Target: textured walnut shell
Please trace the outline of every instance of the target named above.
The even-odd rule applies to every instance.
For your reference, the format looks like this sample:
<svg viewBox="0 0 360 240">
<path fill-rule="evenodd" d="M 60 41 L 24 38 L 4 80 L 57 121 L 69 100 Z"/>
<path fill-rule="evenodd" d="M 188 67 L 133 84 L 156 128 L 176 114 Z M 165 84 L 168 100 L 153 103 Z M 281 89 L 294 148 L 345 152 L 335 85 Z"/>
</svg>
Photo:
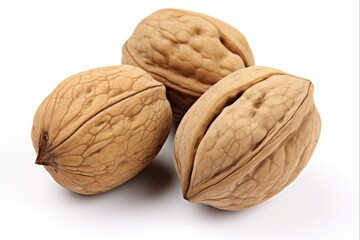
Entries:
<svg viewBox="0 0 360 240">
<path fill-rule="evenodd" d="M 76 74 L 64 80 L 55 89 L 41 104 L 35 114 L 32 131 L 32 139 L 33 145 L 38 155 L 35 163 L 44 165 L 46 169 L 59 184 L 72 191 L 83 194 L 95 194 L 109 190 L 123 183 L 131 178 L 146 166 L 156 156 L 166 139 L 171 128 L 172 118 L 171 108 L 166 98 L 164 86 L 155 80 L 143 70 L 133 66 L 122 65 L 98 68 Z"/>
<path fill-rule="evenodd" d="M 320 134 L 320 118 L 313 101 L 313 86 L 310 81 L 287 74 L 278 70 L 265 67 L 251 67 L 234 72 L 227 76 L 212 87 L 191 107 L 182 120 L 177 130 L 174 141 L 174 161 L 181 183 L 184 198 L 194 202 L 206 204 L 218 208 L 228 210 L 239 210 L 253 206 L 266 200 L 278 193 L 294 180 L 305 166 L 313 152 Z"/>
<path fill-rule="evenodd" d="M 167 95 L 173 110 L 174 118 L 175 122 L 179 122 L 183 115 L 192 104 L 210 87 L 225 76 L 239 69 L 254 65 L 253 55 L 245 37 L 237 30 L 231 26 L 219 20 L 203 14 L 184 10 L 174 9 L 163 9 L 152 14 L 140 22 L 129 39 L 123 46 L 123 50 L 122 63 L 134 65 L 142 68 L 151 73 L 154 78 L 167 86 Z"/>
</svg>

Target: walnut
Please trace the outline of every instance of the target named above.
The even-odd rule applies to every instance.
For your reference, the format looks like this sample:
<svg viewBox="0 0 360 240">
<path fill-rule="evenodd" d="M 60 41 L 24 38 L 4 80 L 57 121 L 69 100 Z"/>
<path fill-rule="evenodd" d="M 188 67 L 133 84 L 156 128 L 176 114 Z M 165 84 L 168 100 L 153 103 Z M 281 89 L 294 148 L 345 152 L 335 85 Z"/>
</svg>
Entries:
<svg viewBox="0 0 360 240">
<path fill-rule="evenodd" d="M 144 71 L 134 66 L 124 65 L 98 68 L 76 74 L 64 80 L 55 89 L 41 104 L 35 114 L 32 131 L 32 139 L 33 145 L 38 155 L 36 160 L 36 164 L 42 164 L 55 180 L 59 184 L 72 191 L 83 194 L 94 194 L 107 191 L 127 181 L 148 165 L 157 154 L 166 140 L 171 127 L 172 119 L 171 109 L 165 94 L 165 87 Z"/>
<path fill-rule="evenodd" d="M 163 83 L 167 88 L 167 97 L 172 107 L 175 122 L 179 122 L 183 115 L 187 110 L 208 88 L 227 75 L 239 69 L 254 65 L 253 55 L 246 39 L 239 31 L 224 22 L 209 16 L 199 13 L 176 9 L 162 9 L 152 14 L 141 21 L 136 28 L 131 36 L 123 46 L 123 50 L 122 63 L 129 64 L 140 67 L 150 73 L 157 80 Z"/>
<path fill-rule="evenodd" d="M 181 183 L 184 198 L 190 201 L 210 205 L 217 208 L 228 210 L 239 210 L 256 205 L 270 198 L 282 190 L 296 178 L 306 165 L 314 150 L 318 140 L 321 126 L 319 114 L 314 104 L 313 95 L 313 86 L 310 81 L 287 74 L 278 70 L 265 67 L 249 67 L 235 72 L 227 76 L 213 86 L 198 99 L 185 115 L 177 130 L 174 141 L 174 161 Z"/>
</svg>

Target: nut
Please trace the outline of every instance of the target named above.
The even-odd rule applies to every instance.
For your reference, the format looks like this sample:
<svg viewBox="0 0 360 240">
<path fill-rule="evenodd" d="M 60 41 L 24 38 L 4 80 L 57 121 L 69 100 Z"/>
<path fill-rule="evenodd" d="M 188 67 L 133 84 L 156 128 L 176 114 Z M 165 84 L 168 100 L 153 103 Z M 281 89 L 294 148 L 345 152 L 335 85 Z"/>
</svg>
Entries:
<svg viewBox="0 0 360 240">
<path fill-rule="evenodd" d="M 122 63 L 138 66 L 149 72 L 157 80 L 163 83 L 167 88 L 167 96 L 172 107 L 174 116 L 174 121 L 179 122 L 183 115 L 194 102 L 210 87 L 225 76 L 239 69 L 246 67 L 253 66 L 254 62 L 251 50 L 244 36 L 237 30 L 231 26 L 221 21 L 206 15 L 199 13 L 176 9 L 164 9 L 156 12 L 141 21 L 134 31 L 132 35 L 123 46 L 123 50 Z"/>
<path fill-rule="evenodd" d="M 313 100 L 313 86 L 310 81 L 287 74 L 278 70 L 265 67 L 250 67 L 232 73 L 217 83 L 198 99 L 185 115 L 177 130 L 174 141 L 174 161 L 181 183 L 184 198 L 194 202 L 206 204 L 218 208 L 228 210 L 239 210 L 253 206 L 266 200 L 278 193 L 294 180 L 306 165 L 313 152 L 320 134 L 320 118 Z"/>
<path fill-rule="evenodd" d="M 33 145 L 38 155 L 36 160 L 36 164 L 42 164 L 55 180 L 59 184 L 72 191 L 83 194 L 94 194 L 107 191 L 123 183 L 131 178 L 146 166 L 158 153 L 165 141 L 171 128 L 172 118 L 171 108 L 166 98 L 164 86 L 155 80 L 143 70 L 133 66 L 122 65 L 98 68 L 76 74 L 64 80 L 55 89 L 41 104 L 35 114 L 32 131 L 32 139 Z"/>
</svg>

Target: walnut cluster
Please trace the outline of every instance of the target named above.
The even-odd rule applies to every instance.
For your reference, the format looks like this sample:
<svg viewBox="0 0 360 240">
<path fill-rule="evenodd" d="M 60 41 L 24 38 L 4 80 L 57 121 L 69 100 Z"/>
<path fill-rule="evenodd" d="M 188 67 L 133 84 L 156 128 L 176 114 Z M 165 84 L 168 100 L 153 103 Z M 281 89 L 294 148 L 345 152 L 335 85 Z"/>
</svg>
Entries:
<svg viewBox="0 0 360 240">
<path fill-rule="evenodd" d="M 64 80 L 55 89 L 40 105 L 35 114 L 32 131 L 32 142 L 37 154 L 36 163 L 42 165 L 60 185 L 72 191 L 83 194 L 95 194 L 108 191 L 131 179 L 154 159 L 166 141 L 173 123 L 177 126 L 173 147 L 173 160 L 179 177 L 184 198 L 192 202 L 206 204 L 220 209 L 236 211 L 254 206 L 270 198 L 288 186 L 301 172 L 311 157 L 320 135 L 321 121 L 313 99 L 314 86 L 310 81 L 272 68 L 255 66 L 253 55 L 246 39 L 237 29 L 217 19 L 200 13 L 176 9 L 162 9 L 143 19 L 123 46 L 122 65 L 96 68 L 76 74 Z"/>
</svg>

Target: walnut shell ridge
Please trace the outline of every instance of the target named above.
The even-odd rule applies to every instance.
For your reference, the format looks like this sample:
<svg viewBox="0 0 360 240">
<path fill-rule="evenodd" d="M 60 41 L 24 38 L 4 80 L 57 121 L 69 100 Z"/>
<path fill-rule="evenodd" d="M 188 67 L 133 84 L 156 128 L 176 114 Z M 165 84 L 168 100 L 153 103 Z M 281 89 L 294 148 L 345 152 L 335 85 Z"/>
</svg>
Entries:
<svg viewBox="0 0 360 240">
<path fill-rule="evenodd" d="M 319 114 L 314 104 L 312 83 L 308 80 L 293 76 L 278 70 L 266 67 L 249 67 L 235 72 L 227 76 L 213 86 L 199 98 L 184 116 L 177 130 L 174 141 L 174 161 L 181 183 L 183 196 L 190 201 L 210 205 L 217 208 L 227 210 L 240 210 L 254 206 L 272 197 L 286 187 L 296 178 L 306 165 L 312 154 L 319 138 L 321 125 Z"/>
<path fill-rule="evenodd" d="M 72 191 L 83 194 L 95 194 L 107 191 L 129 180 L 150 163 L 160 150 L 166 139 L 170 130 L 172 122 L 172 114 L 170 105 L 166 98 L 165 87 L 144 71 L 134 66 L 123 65 L 97 68 L 76 74 L 62 81 L 55 89 L 41 104 L 35 114 L 32 131 L 32 142 L 37 154 L 36 163 L 44 165 L 46 170 L 50 173 L 57 183 Z"/>
<path fill-rule="evenodd" d="M 122 63 L 137 66 L 147 71 L 157 80 L 163 83 L 167 88 L 167 97 L 172 107 L 174 116 L 174 121 L 179 122 L 183 115 L 194 102 L 210 87 L 215 83 L 227 75 L 239 69 L 254 65 L 254 59 L 249 45 L 245 37 L 238 30 L 224 22 L 204 14 L 178 9 L 163 9 L 153 13 L 141 21 L 135 29 L 132 35 L 123 46 L 122 51 Z"/>
</svg>

